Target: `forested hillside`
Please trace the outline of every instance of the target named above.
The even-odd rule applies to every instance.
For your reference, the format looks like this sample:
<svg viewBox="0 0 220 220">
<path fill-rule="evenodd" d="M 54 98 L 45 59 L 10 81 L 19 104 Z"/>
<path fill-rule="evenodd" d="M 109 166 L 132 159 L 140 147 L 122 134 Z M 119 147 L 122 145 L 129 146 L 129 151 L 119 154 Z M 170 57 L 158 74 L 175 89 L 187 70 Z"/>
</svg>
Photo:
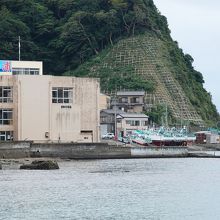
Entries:
<svg viewBox="0 0 220 220">
<path fill-rule="evenodd" d="M 166 23 L 166 18 L 162 16 L 158 16 L 156 8 L 151 0 L 133 0 L 129 1 L 119 0 L 1 0 L 0 19 L 0 29 L 1 33 L 0 40 L 0 53 L 1 59 L 14 59 L 18 58 L 18 36 L 21 36 L 22 54 L 22 59 L 42 60 L 45 61 L 45 69 L 48 74 L 61 74 L 68 70 L 72 70 L 92 56 L 97 54 L 104 48 L 109 45 L 113 45 L 119 38 L 128 36 L 149 30 L 161 31 L 165 34 L 169 33 Z"/>
<path fill-rule="evenodd" d="M 26 60 L 44 60 L 44 70 L 46 74 L 60 75 L 97 76 L 101 78 L 101 87 L 109 90 L 114 89 L 119 86 L 126 89 L 143 89 L 149 92 L 161 93 L 157 90 L 164 86 L 167 93 L 167 100 L 174 106 L 173 109 L 178 109 L 183 101 L 178 104 L 171 100 L 180 97 L 180 99 L 187 99 L 186 106 L 193 106 L 202 118 L 202 119 L 211 124 L 219 117 L 215 107 L 212 103 L 210 94 L 207 93 L 203 87 L 203 79 L 202 74 L 193 69 L 193 59 L 190 55 L 186 54 L 178 47 L 178 43 L 172 41 L 168 27 L 166 18 L 159 13 L 152 0 L 1 0 L 0 11 L 0 59 L 18 59 L 18 36 L 21 36 L 21 59 Z M 138 44 L 144 55 L 144 65 L 137 65 L 140 50 L 136 50 L 135 58 L 129 58 L 133 64 L 125 58 L 134 55 L 128 54 L 122 58 L 116 58 L 120 52 L 115 48 L 120 48 L 124 51 L 135 51 L 136 43 L 126 43 L 133 39 L 143 43 Z M 174 97 L 172 95 L 175 88 L 169 89 L 169 83 L 178 85 L 176 88 L 185 94 Z M 104 67 L 99 64 L 103 62 L 108 63 Z M 152 45 L 152 49 L 147 52 L 149 45 Z M 126 47 L 119 46 L 125 42 Z M 150 59 L 153 55 L 156 59 Z"/>
</svg>

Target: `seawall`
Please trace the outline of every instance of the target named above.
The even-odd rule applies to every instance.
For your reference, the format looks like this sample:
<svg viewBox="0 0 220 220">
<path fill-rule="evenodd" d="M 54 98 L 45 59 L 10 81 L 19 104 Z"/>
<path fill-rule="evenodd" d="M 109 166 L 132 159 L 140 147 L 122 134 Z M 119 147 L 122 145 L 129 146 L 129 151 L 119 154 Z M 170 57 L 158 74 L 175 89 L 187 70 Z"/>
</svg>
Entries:
<svg viewBox="0 0 220 220">
<path fill-rule="evenodd" d="M 0 142 L 0 158 L 13 159 L 26 158 L 31 157 L 30 150 L 31 146 L 31 142 Z"/>
<path fill-rule="evenodd" d="M 108 159 L 131 158 L 146 158 L 169 157 L 188 157 L 188 151 L 186 147 L 131 147 L 111 145 L 107 143 L 54 143 L 44 144 L 28 142 L 6 142 L 8 143 L 0 142 L 0 158 L 14 158 L 37 157 L 49 157 L 53 158 L 74 159 Z"/>
</svg>

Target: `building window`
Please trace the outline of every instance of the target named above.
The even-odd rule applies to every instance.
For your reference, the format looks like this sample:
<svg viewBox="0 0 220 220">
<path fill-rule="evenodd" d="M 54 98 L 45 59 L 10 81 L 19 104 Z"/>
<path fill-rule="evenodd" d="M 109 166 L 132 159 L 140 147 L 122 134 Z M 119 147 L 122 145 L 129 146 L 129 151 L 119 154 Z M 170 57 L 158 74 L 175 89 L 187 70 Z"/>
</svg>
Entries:
<svg viewBox="0 0 220 220">
<path fill-rule="evenodd" d="M 0 141 L 6 141 L 13 140 L 13 131 L 0 131 Z"/>
<path fill-rule="evenodd" d="M 52 90 L 52 103 L 72 103 L 73 91 L 73 90 L 74 89 L 70 88 L 54 87 Z"/>
<path fill-rule="evenodd" d="M 131 103 L 139 103 L 140 101 L 139 97 L 132 97 L 131 99 Z"/>
<path fill-rule="evenodd" d="M 128 103 L 128 98 L 126 97 L 121 97 L 123 98 L 119 98 L 119 103 Z"/>
<path fill-rule="evenodd" d="M 39 75 L 40 73 L 40 69 L 38 68 L 12 68 L 12 74 L 15 75 Z"/>
<path fill-rule="evenodd" d="M 13 102 L 12 91 L 12 87 L 0 87 L 0 103 L 9 103 Z"/>
<path fill-rule="evenodd" d="M 129 125 L 131 124 L 131 121 L 130 120 L 126 120 L 126 124 Z"/>
<path fill-rule="evenodd" d="M 133 125 L 131 126 L 140 126 L 140 121 L 133 121 Z"/>
<path fill-rule="evenodd" d="M 142 126 L 147 126 L 148 125 L 148 121 L 142 121 Z"/>
<path fill-rule="evenodd" d="M 131 126 L 140 126 L 140 121 L 130 120 L 126 120 L 126 124 L 130 125 Z"/>
<path fill-rule="evenodd" d="M 12 125 L 12 120 L 13 118 L 12 113 L 12 109 L 0 109 L 0 125 Z"/>
</svg>

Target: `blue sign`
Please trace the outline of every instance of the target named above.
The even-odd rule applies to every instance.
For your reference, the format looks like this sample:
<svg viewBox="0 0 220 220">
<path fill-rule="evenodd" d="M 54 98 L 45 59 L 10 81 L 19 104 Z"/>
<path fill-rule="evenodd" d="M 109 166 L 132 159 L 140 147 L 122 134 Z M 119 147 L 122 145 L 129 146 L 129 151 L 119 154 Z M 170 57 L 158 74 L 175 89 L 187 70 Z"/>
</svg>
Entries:
<svg viewBox="0 0 220 220">
<path fill-rule="evenodd" d="M 10 61 L 0 60 L 0 72 L 11 73 L 12 69 L 11 71 L 11 62 Z"/>
</svg>

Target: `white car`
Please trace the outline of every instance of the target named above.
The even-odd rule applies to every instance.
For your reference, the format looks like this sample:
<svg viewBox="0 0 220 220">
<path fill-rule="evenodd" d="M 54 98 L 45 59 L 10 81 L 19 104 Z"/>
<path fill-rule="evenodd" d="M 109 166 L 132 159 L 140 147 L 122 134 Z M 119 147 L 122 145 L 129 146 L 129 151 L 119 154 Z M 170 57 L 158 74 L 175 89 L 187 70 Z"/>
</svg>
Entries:
<svg viewBox="0 0 220 220">
<path fill-rule="evenodd" d="M 114 138 L 114 134 L 112 133 L 107 133 L 103 135 L 102 134 L 102 139 L 113 139 Z"/>
</svg>

